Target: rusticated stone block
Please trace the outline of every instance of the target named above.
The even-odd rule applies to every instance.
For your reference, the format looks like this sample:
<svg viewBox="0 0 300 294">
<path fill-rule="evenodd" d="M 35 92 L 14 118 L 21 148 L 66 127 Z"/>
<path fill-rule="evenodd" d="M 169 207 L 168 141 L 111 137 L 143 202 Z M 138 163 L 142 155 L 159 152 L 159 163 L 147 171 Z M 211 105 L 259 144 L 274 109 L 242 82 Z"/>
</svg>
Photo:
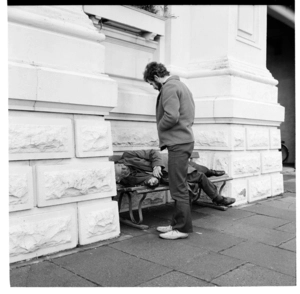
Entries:
<svg viewBox="0 0 300 294">
<path fill-rule="evenodd" d="M 247 149 L 249 150 L 268 149 L 269 147 L 269 132 L 268 128 L 260 127 L 248 127 L 246 128 L 247 144 Z"/>
<path fill-rule="evenodd" d="M 9 160 L 16 160 L 58 158 L 69 158 L 74 157 L 74 151 L 72 129 L 72 123 L 70 119 L 58 118 L 60 119 L 35 117 L 27 115 L 29 116 L 13 117 L 10 118 L 9 127 Z"/>
<path fill-rule="evenodd" d="M 201 125 L 203 124 L 194 126 L 195 146 L 200 149 L 226 150 L 244 150 L 245 146 L 245 132 L 243 127 L 236 126 L 232 127 L 232 126 L 216 124 L 212 125 Z"/>
<path fill-rule="evenodd" d="M 257 152 L 238 152 L 232 153 L 224 152 L 220 152 L 215 154 L 213 161 L 213 169 L 218 170 L 223 170 L 229 175 L 235 178 L 239 177 L 243 177 L 255 175 L 259 175 L 261 167 L 260 164 L 260 154 Z"/>
<path fill-rule="evenodd" d="M 252 202 L 257 200 L 266 198 L 271 196 L 272 195 L 271 178 L 269 175 L 264 175 L 266 176 L 262 176 L 252 177 L 248 179 L 248 192 L 249 190 L 248 197 L 248 202 Z"/>
<path fill-rule="evenodd" d="M 276 128 L 271 128 L 270 131 L 270 149 L 280 149 L 281 147 L 281 136 L 280 129 Z"/>
<path fill-rule="evenodd" d="M 33 184 L 32 171 L 32 167 L 28 166 L 10 166 L 9 171 L 9 212 L 16 211 L 30 209 L 34 207 Z"/>
<path fill-rule="evenodd" d="M 37 203 L 39 207 L 67 203 L 102 198 L 116 195 L 116 189 L 114 167 L 113 162 L 102 162 L 95 164 L 87 163 L 75 165 L 62 165 L 40 166 L 36 166 L 37 180 Z"/>
<path fill-rule="evenodd" d="M 276 196 L 282 194 L 284 191 L 284 186 L 283 175 L 279 173 L 275 174 L 273 174 L 271 175 L 272 185 L 272 196 Z"/>
<path fill-rule="evenodd" d="M 111 121 L 112 134 L 112 138 L 114 150 L 121 149 L 124 147 L 128 147 L 132 148 L 136 147 L 141 148 L 158 147 L 158 138 L 156 126 L 153 122 L 153 124 L 145 123 L 125 122 L 120 123 L 115 121 Z"/>
<path fill-rule="evenodd" d="M 240 177 L 247 176 L 256 175 L 260 173 L 261 166 L 260 165 L 260 154 L 257 152 L 245 152 L 241 153 L 237 153 L 233 154 L 232 159 L 232 176 L 235 177 Z"/>
<path fill-rule="evenodd" d="M 235 206 L 247 203 L 247 199 L 248 189 L 247 180 L 245 179 L 234 179 L 232 180 L 227 182 L 226 186 L 228 186 L 228 189 L 229 191 L 227 196 L 231 197 L 236 199 L 236 202 L 232 205 Z"/>
<path fill-rule="evenodd" d="M 79 232 L 79 244 L 82 245 L 88 244 L 103 240 L 110 239 L 116 237 L 120 234 L 120 230 L 118 208 L 118 203 L 109 199 L 102 199 L 98 200 L 89 201 L 78 203 L 78 210 Z"/>
<path fill-rule="evenodd" d="M 281 152 L 277 151 L 269 151 L 265 152 L 262 152 L 261 154 L 261 158 L 262 164 L 261 162 L 262 168 L 262 173 L 265 173 L 278 172 L 282 171 L 282 157 Z"/>
<path fill-rule="evenodd" d="M 144 199 L 142 207 L 145 208 L 145 207 L 149 207 L 157 205 L 165 204 L 166 202 L 167 196 L 165 191 L 160 192 L 148 193 L 145 199 Z M 125 195 L 124 194 L 122 201 L 121 212 L 128 211 L 129 207 L 128 197 Z M 137 195 L 132 197 L 132 205 L 133 209 L 137 209 L 138 207 L 139 202 L 142 197 L 142 195 Z"/>
<path fill-rule="evenodd" d="M 65 205 L 46 208 L 36 208 L 26 211 L 15 212 L 10 214 L 10 228 L 9 232 L 10 238 L 10 262 L 15 262 L 28 259 L 76 247 L 78 242 L 77 217 L 77 211 L 75 203 L 69 205 Z"/>
<path fill-rule="evenodd" d="M 213 152 L 199 151 L 198 152 L 199 158 L 193 158 L 192 161 L 198 164 L 206 167 L 210 169 L 212 168 L 212 163 L 214 154 Z"/>
<path fill-rule="evenodd" d="M 112 144 L 110 123 L 102 120 L 94 119 L 89 120 L 79 119 L 75 119 L 75 129 L 76 151 L 76 157 L 87 157 L 104 156 L 108 156 L 113 154 L 112 148 Z"/>
</svg>

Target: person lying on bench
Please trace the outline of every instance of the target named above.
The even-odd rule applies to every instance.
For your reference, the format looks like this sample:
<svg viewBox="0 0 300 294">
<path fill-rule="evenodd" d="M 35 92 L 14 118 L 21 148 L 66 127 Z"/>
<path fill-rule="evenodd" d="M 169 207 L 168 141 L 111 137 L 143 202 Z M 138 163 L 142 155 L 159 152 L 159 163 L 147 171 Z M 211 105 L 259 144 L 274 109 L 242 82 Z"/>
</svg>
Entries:
<svg viewBox="0 0 300 294">
<path fill-rule="evenodd" d="M 156 150 L 150 149 L 152 150 L 146 150 L 128 151 L 124 152 L 120 160 L 115 163 L 115 171 L 116 181 L 122 185 L 131 187 L 139 185 L 144 185 L 154 188 L 160 184 L 168 184 L 168 165 L 167 163 L 168 159 L 167 154 L 162 154 Z M 187 179 L 188 183 L 197 183 L 216 205 L 229 206 L 235 202 L 235 198 L 225 197 L 218 194 L 218 188 L 207 178 L 213 176 L 221 176 L 225 174 L 225 171 L 217 171 L 209 169 L 205 166 L 199 165 L 194 162 L 190 161 L 188 168 L 188 174 Z"/>
</svg>

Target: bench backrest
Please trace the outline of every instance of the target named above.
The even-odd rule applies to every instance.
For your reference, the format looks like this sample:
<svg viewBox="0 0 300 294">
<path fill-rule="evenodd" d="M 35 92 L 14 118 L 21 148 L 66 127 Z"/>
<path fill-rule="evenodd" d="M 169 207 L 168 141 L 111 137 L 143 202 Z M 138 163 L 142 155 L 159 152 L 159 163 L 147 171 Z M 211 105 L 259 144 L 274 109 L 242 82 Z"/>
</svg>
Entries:
<svg viewBox="0 0 300 294">
<path fill-rule="evenodd" d="M 118 161 L 121 159 L 121 155 L 113 155 L 109 157 L 109 161 L 117 162 Z M 199 153 L 194 151 L 191 156 L 190 158 L 192 159 L 195 158 L 199 158 Z M 161 153 L 162 155 L 163 156 L 167 156 L 167 153 L 163 152 L 165 153 Z"/>
</svg>

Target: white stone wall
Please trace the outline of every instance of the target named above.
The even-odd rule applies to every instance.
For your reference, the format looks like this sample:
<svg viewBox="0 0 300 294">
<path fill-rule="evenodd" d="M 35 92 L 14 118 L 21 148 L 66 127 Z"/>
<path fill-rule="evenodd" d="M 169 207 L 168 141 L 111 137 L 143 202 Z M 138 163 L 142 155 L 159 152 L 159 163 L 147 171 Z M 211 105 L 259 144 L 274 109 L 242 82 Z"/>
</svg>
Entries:
<svg viewBox="0 0 300 294">
<path fill-rule="evenodd" d="M 119 236 L 120 230 L 117 202 L 112 200 L 116 193 L 114 166 L 108 157 L 113 154 L 112 145 L 111 124 L 103 118 L 110 110 L 117 105 L 117 83 L 104 73 L 105 49 L 101 43 L 106 37 L 95 29 L 91 21 L 80 6 L 17 6 L 8 8 L 9 66 L 9 177 L 10 262 L 15 262 L 73 248 L 79 245 L 87 244 Z"/>
<path fill-rule="evenodd" d="M 278 142 L 280 142 L 280 133 L 278 128 L 274 127 L 259 126 L 239 125 L 228 125 L 220 124 L 210 125 L 199 124 L 194 127 L 194 131 L 196 139 L 195 149 L 199 150 L 199 158 L 195 160 L 198 163 L 217 170 L 223 170 L 234 179 L 228 182 L 225 187 L 223 195 L 233 197 L 236 199 L 235 205 L 238 205 L 277 195 L 283 193 L 282 167 L 281 154 L 278 150 Z"/>
</svg>

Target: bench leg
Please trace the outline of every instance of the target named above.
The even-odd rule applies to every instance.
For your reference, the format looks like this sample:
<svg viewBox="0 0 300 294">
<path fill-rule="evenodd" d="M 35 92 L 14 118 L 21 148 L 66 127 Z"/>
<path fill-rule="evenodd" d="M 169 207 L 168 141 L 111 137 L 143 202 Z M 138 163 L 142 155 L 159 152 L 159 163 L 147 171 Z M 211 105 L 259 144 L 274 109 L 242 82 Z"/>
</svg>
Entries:
<svg viewBox="0 0 300 294">
<path fill-rule="evenodd" d="M 136 220 L 133 214 L 132 203 L 132 193 L 128 192 L 124 192 L 119 196 L 123 197 L 124 194 L 127 194 L 128 198 L 129 206 L 129 213 L 131 221 L 120 217 L 120 222 L 132 227 L 137 228 L 143 230 L 145 230 L 149 228 L 149 226 L 141 224 L 142 220 L 143 222 L 142 207 L 142 203 L 146 197 L 147 193 L 143 194 L 143 195 L 139 202 L 138 209 L 139 217 L 139 221 L 136 221 Z M 120 203 L 119 201 L 119 211 L 120 209 L 122 200 L 122 198 Z"/>
</svg>

